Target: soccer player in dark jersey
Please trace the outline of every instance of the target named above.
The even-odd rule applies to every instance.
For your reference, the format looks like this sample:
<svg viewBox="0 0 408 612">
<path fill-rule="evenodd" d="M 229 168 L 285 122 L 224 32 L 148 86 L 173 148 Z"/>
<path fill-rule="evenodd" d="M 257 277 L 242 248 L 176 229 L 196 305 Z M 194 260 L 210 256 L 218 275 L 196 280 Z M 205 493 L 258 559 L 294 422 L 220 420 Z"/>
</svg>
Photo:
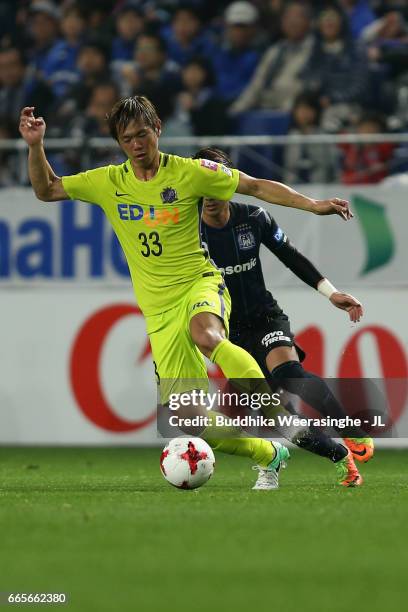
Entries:
<svg viewBox="0 0 408 612">
<path fill-rule="evenodd" d="M 324 381 L 317 376 L 305 370 L 301 364 L 306 354 L 295 343 L 289 320 L 265 285 L 259 253 L 262 243 L 304 282 L 328 297 L 333 305 L 348 312 L 351 321 L 358 322 L 363 314 L 362 305 L 353 296 L 340 292 L 316 269 L 314 265 L 291 244 L 288 238 L 268 212 L 257 206 L 204 198 L 201 229 L 203 242 L 207 245 L 210 256 L 224 273 L 224 278 L 232 299 L 232 307 L 230 319 L 230 339 L 253 355 L 272 387 L 279 386 L 297 395 L 324 416 L 345 417 L 344 410 Z M 304 438 L 292 440 L 299 446 L 330 459 L 336 464 L 340 483 L 347 485 L 354 481 L 354 486 L 363 482 L 356 468 L 346 472 L 346 463 L 355 460 L 366 461 L 373 456 L 373 442 L 371 438 L 345 438 L 345 446 L 328 437 L 316 428 L 312 428 Z M 224 152 L 216 148 L 203 148 L 196 154 L 196 158 L 205 158 L 230 167 L 232 163 Z"/>
</svg>

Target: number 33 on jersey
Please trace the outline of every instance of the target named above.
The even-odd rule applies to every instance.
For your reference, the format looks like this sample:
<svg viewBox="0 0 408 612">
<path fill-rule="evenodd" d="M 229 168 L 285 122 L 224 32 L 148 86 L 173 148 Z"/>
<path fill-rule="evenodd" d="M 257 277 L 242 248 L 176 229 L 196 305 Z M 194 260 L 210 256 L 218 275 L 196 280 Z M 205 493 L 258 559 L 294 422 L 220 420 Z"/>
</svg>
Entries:
<svg viewBox="0 0 408 612">
<path fill-rule="evenodd" d="M 148 181 L 139 180 L 135 175 L 129 160 L 122 164 L 103 167 L 62 178 L 63 186 L 70 198 L 100 205 L 108 218 L 118 238 L 126 257 L 138 303 L 145 316 L 157 314 L 171 308 L 184 296 L 187 286 L 205 273 L 215 269 L 201 245 L 199 204 L 203 196 L 228 201 L 235 191 L 239 180 L 239 172 L 208 160 L 193 160 L 172 155 L 160 154 L 160 164 L 157 174 Z"/>
</svg>

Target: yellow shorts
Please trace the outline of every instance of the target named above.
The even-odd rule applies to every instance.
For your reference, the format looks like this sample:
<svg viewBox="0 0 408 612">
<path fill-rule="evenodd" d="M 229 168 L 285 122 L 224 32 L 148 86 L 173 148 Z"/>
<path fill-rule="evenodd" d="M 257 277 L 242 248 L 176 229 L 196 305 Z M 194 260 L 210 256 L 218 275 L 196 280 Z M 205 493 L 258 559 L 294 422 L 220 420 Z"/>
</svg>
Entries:
<svg viewBox="0 0 408 612">
<path fill-rule="evenodd" d="M 146 317 L 147 332 L 150 340 L 155 368 L 160 387 L 161 403 L 165 403 L 171 393 L 177 393 L 203 387 L 208 378 L 204 357 L 193 342 L 190 333 L 190 322 L 193 316 L 201 312 L 207 312 L 214 313 L 222 319 L 228 336 L 228 323 L 231 307 L 231 299 L 220 272 L 214 272 L 207 276 L 200 277 L 187 291 L 183 300 L 179 301 L 175 307 L 160 314 Z"/>
</svg>

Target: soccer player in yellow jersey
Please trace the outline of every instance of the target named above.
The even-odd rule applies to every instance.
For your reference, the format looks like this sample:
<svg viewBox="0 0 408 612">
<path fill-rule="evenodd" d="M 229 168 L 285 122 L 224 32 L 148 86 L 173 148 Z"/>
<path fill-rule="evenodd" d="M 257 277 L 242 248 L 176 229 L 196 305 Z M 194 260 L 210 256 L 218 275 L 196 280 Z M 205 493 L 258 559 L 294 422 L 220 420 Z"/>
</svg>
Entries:
<svg viewBox="0 0 408 612">
<path fill-rule="evenodd" d="M 112 136 L 116 139 L 128 159 L 120 165 L 111 165 L 60 178 L 56 176 L 47 160 L 43 145 L 46 126 L 42 117 L 35 117 L 33 107 L 26 107 L 21 111 L 20 132 L 29 147 L 28 161 L 30 181 L 37 197 L 44 202 L 77 199 L 101 206 L 113 227 L 126 257 L 138 303 L 144 315 L 158 378 L 167 382 L 167 387 L 161 389 L 162 402 L 166 402 L 172 389 L 170 381 L 207 379 L 204 355 L 218 365 L 228 379 L 264 379 L 257 362 L 246 351 L 227 340 L 230 299 L 221 274 L 209 258 L 201 243 L 199 205 L 203 196 L 227 202 L 235 192 L 255 196 L 268 202 L 324 215 L 337 214 L 347 220 L 352 216 L 348 202 L 340 199 L 316 200 L 307 197 L 280 183 L 254 178 L 209 160 L 194 160 L 161 153 L 157 147 L 162 125 L 154 107 L 146 97 L 134 96 L 119 100 L 107 118 Z M 276 488 L 276 473 L 289 454 L 284 446 L 258 438 L 246 438 L 237 429 L 235 437 L 218 438 L 211 423 L 200 433 L 216 450 L 251 457 L 261 468 L 256 488 Z"/>
</svg>

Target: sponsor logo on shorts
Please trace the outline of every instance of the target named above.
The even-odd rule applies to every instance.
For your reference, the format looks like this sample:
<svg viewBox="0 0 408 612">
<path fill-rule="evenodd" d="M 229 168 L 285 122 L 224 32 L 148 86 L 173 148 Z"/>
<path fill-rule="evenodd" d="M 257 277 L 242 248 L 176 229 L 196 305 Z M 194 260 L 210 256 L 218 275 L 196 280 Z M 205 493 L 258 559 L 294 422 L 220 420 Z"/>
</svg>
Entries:
<svg viewBox="0 0 408 612">
<path fill-rule="evenodd" d="M 243 272 L 249 271 L 253 269 L 257 264 L 257 260 L 254 256 L 251 260 L 242 264 L 237 264 L 234 266 L 227 266 L 224 268 L 220 268 L 221 272 L 222 272 L 227 275 L 230 275 Z"/>
<path fill-rule="evenodd" d="M 209 169 L 209 170 L 216 171 L 218 170 L 218 165 L 216 162 L 205 159 L 201 159 L 200 161 L 200 165 Z"/>
<path fill-rule="evenodd" d="M 207 306 L 208 307 L 215 307 L 215 303 L 213 302 L 205 301 L 202 301 L 195 303 L 192 308 L 192 310 L 196 310 L 195 309 Z"/>
<path fill-rule="evenodd" d="M 262 345 L 266 347 L 276 342 L 284 341 L 291 342 L 291 338 L 287 336 L 285 336 L 283 331 L 279 330 L 280 331 L 274 331 L 269 333 L 265 336 L 262 339 Z"/>
<path fill-rule="evenodd" d="M 253 231 L 246 231 L 244 232 L 239 232 L 237 237 L 240 250 L 247 250 L 252 248 L 256 246 L 256 243 L 255 238 L 252 232 Z"/>
</svg>

